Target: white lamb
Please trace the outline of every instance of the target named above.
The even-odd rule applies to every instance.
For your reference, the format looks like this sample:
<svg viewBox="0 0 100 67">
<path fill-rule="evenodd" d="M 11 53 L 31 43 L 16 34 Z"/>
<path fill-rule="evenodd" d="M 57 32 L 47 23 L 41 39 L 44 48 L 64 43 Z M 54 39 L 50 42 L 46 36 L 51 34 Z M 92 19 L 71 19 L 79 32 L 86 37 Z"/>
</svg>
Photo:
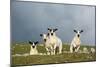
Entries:
<svg viewBox="0 0 100 67">
<path fill-rule="evenodd" d="M 71 43 L 70 48 L 70 52 L 73 53 L 74 51 L 77 52 L 78 52 L 78 51 L 80 47 L 81 42 L 80 37 L 80 33 L 84 32 L 82 31 L 84 30 L 78 31 L 74 30 L 74 31 L 76 34 Z"/>
<path fill-rule="evenodd" d="M 83 49 L 83 53 L 89 53 L 88 49 L 85 47 Z"/>
<path fill-rule="evenodd" d="M 38 54 L 38 50 L 37 50 L 36 46 L 38 42 L 39 41 L 33 42 L 29 41 L 30 46 L 31 44 L 30 55 L 37 55 Z"/>
<path fill-rule="evenodd" d="M 63 53 L 62 52 L 62 42 L 60 38 L 56 36 L 56 33 L 55 32 L 59 29 L 52 29 L 48 28 L 48 34 L 49 40 L 52 46 L 53 50 L 53 54 L 55 55 L 56 48 L 60 49 L 59 50 L 59 54 Z"/>
<path fill-rule="evenodd" d="M 91 48 L 91 53 L 95 53 L 95 48 Z"/>
<path fill-rule="evenodd" d="M 50 54 L 52 55 L 52 46 L 47 34 L 40 34 L 41 38 L 42 37 L 46 51 L 47 51 L 47 55 L 51 55 Z"/>
</svg>

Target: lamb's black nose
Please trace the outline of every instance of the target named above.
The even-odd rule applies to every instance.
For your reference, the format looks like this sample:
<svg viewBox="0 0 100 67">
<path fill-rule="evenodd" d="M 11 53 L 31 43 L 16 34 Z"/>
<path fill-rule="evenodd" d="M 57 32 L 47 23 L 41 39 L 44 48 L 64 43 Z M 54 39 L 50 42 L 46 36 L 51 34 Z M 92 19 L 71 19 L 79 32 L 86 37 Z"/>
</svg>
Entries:
<svg viewBox="0 0 100 67">
<path fill-rule="evenodd" d="M 53 35 L 53 33 L 50 34 Z"/>
<path fill-rule="evenodd" d="M 35 46 L 31 46 L 34 48 L 35 48 Z"/>
<path fill-rule="evenodd" d="M 77 36 L 80 37 L 79 33 Z"/>
<path fill-rule="evenodd" d="M 44 42 L 46 42 L 46 39 L 44 39 Z"/>
</svg>

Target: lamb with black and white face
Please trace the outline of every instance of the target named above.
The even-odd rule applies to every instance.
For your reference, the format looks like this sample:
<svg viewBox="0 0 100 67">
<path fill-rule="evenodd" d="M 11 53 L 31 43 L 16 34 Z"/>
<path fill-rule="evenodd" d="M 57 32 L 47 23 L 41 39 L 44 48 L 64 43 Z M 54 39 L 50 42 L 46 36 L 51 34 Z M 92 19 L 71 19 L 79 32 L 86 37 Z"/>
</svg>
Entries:
<svg viewBox="0 0 100 67">
<path fill-rule="evenodd" d="M 55 32 L 59 29 L 55 28 L 55 29 L 48 28 L 48 36 L 55 36 L 56 35 Z"/>
<path fill-rule="evenodd" d="M 38 41 L 35 42 L 29 41 L 30 46 L 31 44 L 30 55 L 37 55 L 38 54 L 38 50 L 37 50 L 36 46 L 38 43 Z"/>
<path fill-rule="evenodd" d="M 78 51 L 80 47 L 81 42 L 80 38 L 80 34 L 84 31 L 82 30 L 77 30 L 79 31 L 76 30 L 72 30 L 76 33 L 71 43 L 70 47 L 70 51 L 71 53 L 75 51 L 75 52 L 79 52 Z"/>
<path fill-rule="evenodd" d="M 63 53 L 62 52 L 62 42 L 60 38 L 56 35 L 56 31 L 59 30 L 57 28 L 53 29 L 52 28 L 48 28 L 48 37 L 50 42 L 53 47 L 53 54 L 55 55 L 56 48 L 59 48 L 59 54 Z"/>
<path fill-rule="evenodd" d="M 44 42 L 46 42 L 48 38 L 47 34 L 40 34 L 40 35 L 42 38 Z"/>
<path fill-rule="evenodd" d="M 47 55 L 50 55 L 52 51 L 52 46 L 50 42 L 50 39 L 48 38 L 48 34 L 40 34 L 40 36 L 41 36 L 44 43 L 45 48 L 47 52 Z"/>
<path fill-rule="evenodd" d="M 82 30 L 78 31 L 80 30 L 76 31 L 78 30 L 74 30 L 74 32 L 75 32 L 77 37 L 79 38 L 81 33 L 84 31 Z"/>
</svg>

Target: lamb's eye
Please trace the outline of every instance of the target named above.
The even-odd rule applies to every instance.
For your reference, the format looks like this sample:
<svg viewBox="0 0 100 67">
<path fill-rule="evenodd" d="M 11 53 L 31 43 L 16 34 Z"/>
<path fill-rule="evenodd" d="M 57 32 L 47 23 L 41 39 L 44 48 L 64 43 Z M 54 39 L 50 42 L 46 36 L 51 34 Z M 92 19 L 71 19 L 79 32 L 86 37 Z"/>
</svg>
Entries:
<svg viewBox="0 0 100 67">
<path fill-rule="evenodd" d="M 52 30 L 53 29 L 50 29 L 50 33 Z"/>
</svg>

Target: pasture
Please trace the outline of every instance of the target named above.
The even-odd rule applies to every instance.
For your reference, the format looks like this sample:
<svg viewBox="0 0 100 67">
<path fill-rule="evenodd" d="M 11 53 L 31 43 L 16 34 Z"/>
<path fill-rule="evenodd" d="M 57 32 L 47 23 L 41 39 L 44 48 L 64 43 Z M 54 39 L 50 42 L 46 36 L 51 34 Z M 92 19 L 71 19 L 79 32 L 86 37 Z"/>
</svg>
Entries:
<svg viewBox="0 0 100 67">
<path fill-rule="evenodd" d="M 63 44 L 63 51 L 62 49 L 63 53 L 62 54 L 50 55 L 45 55 L 46 53 L 46 51 L 43 45 L 42 44 L 38 44 L 37 47 L 38 52 L 44 54 L 42 55 L 29 55 L 30 47 L 31 46 L 27 43 L 16 43 L 18 44 L 14 43 L 11 45 L 11 63 L 12 67 L 14 64 L 14 66 L 17 65 L 31 65 L 44 64 L 48 64 L 61 63 L 65 63 L 80 62 L 95 61 L 96 61 L 96 53 L 71 53 L 67 52 L 69 51 L 69 44 Z M 96 50 L 96 47 L 94 46 L 87 46 L 81 45 L 80 50 L 81 52 L 84 47 L 88 48 L 88 49 L 90 52 L 90 48 L 95 48 Z"/>
</svg>

